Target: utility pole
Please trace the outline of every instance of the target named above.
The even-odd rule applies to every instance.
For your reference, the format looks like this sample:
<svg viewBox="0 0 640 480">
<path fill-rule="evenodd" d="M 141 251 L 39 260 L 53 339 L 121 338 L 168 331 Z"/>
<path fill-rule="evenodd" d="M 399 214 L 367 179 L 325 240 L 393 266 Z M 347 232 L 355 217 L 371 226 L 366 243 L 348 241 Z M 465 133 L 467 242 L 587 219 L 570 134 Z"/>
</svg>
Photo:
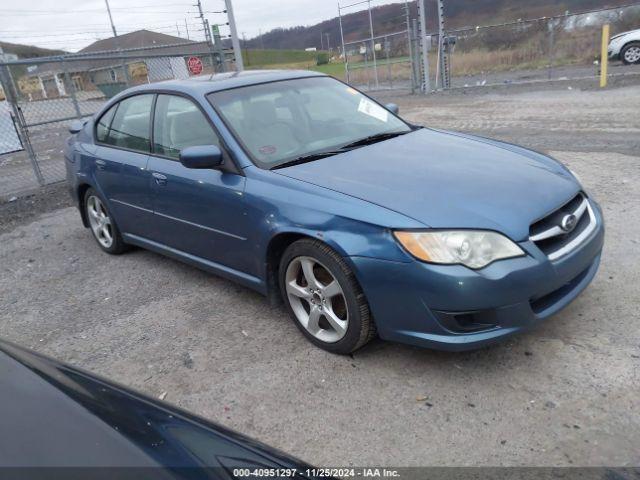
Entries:
<svg viewBox="0 0 640 480">
<path fill-rule="evenodd" d="M 180 30 L 178 24 L 178 22 L 176 22 L 176 24 L 177 36 L 180 37 Z"/>
<path fill-rule="evenodd" d="M 341 10 L 340 4 L 338 2 L 339 23 L 342 48 L 342 54 L 344 58 L 345 72 L 345 78 L 348 84 L 350 81 L 350 77 L 349 73 L 348 60 L 347 53 L 345 49 L 344 35 L 342 19 Z"/>
<path fill-rule="evenodd" d="M 236 24 L 232 4 L 232 0 L 225 0 L 225 2 L 233 47 L 235 59 L 236 69 L 239 73 L 244 70 L 244 66 Z"/>
<path fill-rule="evenodd" d="M 417 2 L 420 26 L 419 33 L 421 41 L 422 59 L 422 69 L 421 88 L 424 94 L 431 91 L 428 54 L 429 52 L 429 47 L 427 35 L 426 10 L 425 0 L 418 0 Z"/>
<path fill-rule="evenodd" d="M 202 22 L 206 42 L 211 46 L 212 44 L 211 33 L 210 33 L 208 25 L 203 12 L 202 7 L 201 0 L 197 0 L 197 4 L 195 5 L 198 9 L 199 13 L 198 17 Z"/>
<path fill-rule="evenodd" d="M 111 26 L 114 37 L 118 38 L 117 37 L 117 33 L 116 28 L 114 24 L 110 8 L 108 0 L 105 0 L 107 10 Z"/>
<path fill-rule="evenodd" d="M 190 40 L 190 38 L 188 26 L 187 20 L 185 17 L 184 21 L 186 33 L 187 39 Z"/>
<path fill-rule="evenodd" d="M 198 9 L 199 14 L 198 17 L 202 22 L 205 39 L 209 47 L 212 71 L 215 72 L 215 64 L 214 47 L 211 32 L 209 26 L 208 20 L 204 18 L 204 13 L 202 9 L 202 5 L 201 0 L 197 0 L 197 4 L 195 5 Z M 224 56 L 222 60 L 224 68 Z"/>
<path fill-rule="evenodd" d="M 115 41 L 118 52 L 121 52 L 120 43 L 112 16 L 108 0 L 105 0 L 105 2 L 110 22 Z M 129 86 L 130 82 L 129 74 L 127 66 L 125 62 L 124 57 L 121 63 L 126 85 Z"/>
<path fill-rule="evenodd" d="M 328 32 L 324 34 L 326 37 L 326 47 L 327 51 L 330 51 L 330 35 Z"/>
<path fill-rule="evenodd" d="M 373 62 L 375 83 L 376 89 L 380 88 L 379 87 L 379 82 L 377 65 L 377 61 L 375 47 L 375 40 L 374 35 L 372 15 L 371 6 L 371 0 L 367 0 L 370 29 L 372 49 Z"/>
</svg>

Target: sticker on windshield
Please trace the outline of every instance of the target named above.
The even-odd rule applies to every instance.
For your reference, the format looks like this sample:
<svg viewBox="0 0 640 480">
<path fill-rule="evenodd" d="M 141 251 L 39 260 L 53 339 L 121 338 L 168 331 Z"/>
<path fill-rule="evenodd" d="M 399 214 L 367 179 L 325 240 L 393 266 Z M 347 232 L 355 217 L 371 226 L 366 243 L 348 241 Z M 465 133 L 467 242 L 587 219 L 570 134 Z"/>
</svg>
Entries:
<svg viewBox="0 0 640 480">
<path fill-rule="evenodd" d="M 365 98 L 361 98 L 358 111 L 377 119 L 383 122 L 388 122 L 388 111 L 380 106 Z"/>
<path fill-rule="evenodd" d="M 259 151 L 261 154 L 266 156 L 275 154 L 277 150 L 276 146 L 271 145 L 267 145 L 259 148 Z"/>
</svg>

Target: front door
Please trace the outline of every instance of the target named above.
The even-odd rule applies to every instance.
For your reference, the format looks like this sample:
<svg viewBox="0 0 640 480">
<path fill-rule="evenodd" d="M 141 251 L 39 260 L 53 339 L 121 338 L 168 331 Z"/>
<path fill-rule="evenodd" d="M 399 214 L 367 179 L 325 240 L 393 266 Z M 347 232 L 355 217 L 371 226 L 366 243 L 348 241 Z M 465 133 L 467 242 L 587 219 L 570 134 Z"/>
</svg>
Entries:
<svg viewBox="0 0 640 480">
<path fill-rule="evenodd" d="M 246 272 L 249 268 L 247 240 L 248 228 L 244 205 L 245 176 L 213 169 L 187 169 L 178 160 L 180 151 L 188 146 L 211 145 L 221 145 L 218 137 L 203 113 L 191 100 L 178 96 L 160 94 L 157 98 L 153 130 L 153 152 L 149 160 L 148 167 L 151 177 L 154 218 L 154 226 L 151 239 L 182 252 L 211 261 L 232 269 Z M 225 161 L 231 161 L 225 153 Z"/>
</svg>

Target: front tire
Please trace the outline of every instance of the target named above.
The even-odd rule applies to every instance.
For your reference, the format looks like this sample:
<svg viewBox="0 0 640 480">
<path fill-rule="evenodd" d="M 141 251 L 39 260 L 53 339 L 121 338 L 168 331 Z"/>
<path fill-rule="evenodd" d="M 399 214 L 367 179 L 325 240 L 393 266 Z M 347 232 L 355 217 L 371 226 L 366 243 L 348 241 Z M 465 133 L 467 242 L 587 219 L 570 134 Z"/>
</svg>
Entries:
<svg viewBox="0 0 640 480">
<path fill-rule="evenodd" d="M 287 248 L 281 259 L 279 267 L 279 278 L 280 288 L 287 310 L 302 333 L 315 345 L 329 352 L 340 354 L 349 354 L 365 345 L 377 334 L 365 296 L 349 266 L 336 252 L 321 242 L 310 239 L 303 239 L 294 243 Z"/>
<path fill-rule="evenodd" d="M 633 64 L 640 64 L 640 42 L 632 42 L 624 46 L 620 54 L 622 60 L 624 64 L 628 65 Z"/>
<path fill-rule="evenodd" d="M 115 255 L 120 254 L 127 250 L 127 245 L 124 243 L 117 225 L 113 217 L 109 211 L 104 200 L 94 189 L 90 188 L 85 193 L 83 204 L 85 211 L 86 218 L 93 235 L 100 248 L 107 253 Z"/>
</svg>

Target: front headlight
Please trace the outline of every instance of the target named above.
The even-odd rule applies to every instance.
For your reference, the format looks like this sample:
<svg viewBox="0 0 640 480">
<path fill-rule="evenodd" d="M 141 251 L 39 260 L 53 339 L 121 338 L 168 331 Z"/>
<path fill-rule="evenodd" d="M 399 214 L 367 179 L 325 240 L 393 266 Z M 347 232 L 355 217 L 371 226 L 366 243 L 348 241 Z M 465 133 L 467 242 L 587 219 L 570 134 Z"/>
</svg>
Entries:
<svg viewBox="0 0 640 480">
<path fill-rule="evenodd" d="M 421 232 L 399 231 L 394 232 L 394 236 L 407 251 L 420 260 L 431 263 L 442 264 L 461 264 L 473 269 L 482 268 L 497 260 L 515 257 L 524 255 L 524 251 L 507 237 L 492 231 L 455 230 L 453 231 L 437 231 Z"/>
</svg>

